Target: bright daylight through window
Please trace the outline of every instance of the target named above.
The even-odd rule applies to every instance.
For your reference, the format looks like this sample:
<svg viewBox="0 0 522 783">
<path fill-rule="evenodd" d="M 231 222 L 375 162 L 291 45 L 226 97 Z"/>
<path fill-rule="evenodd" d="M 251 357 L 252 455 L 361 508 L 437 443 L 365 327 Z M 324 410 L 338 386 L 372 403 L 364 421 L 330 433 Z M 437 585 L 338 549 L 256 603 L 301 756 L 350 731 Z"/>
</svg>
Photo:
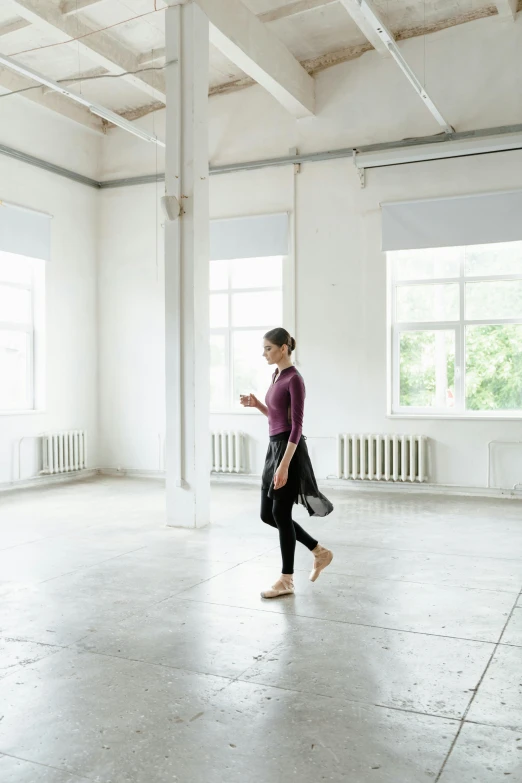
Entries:
<svg viewBox="0 0 522 783">
<path fill-rule="evenodd" d="M 471 416 L 522 415 L 522 241 L 461 247 L 389 252 L 392 344 L 392 413 L 462 415 Z"/>
<path fill-rule="evenodd" d="M 40 304 L 37 299 L 42 295 L 44 263 L 12 254 L 0 252 L 0 411 L 19 411 L 30 410 L 36 408 L 35 399 L 35 321 Z"/>
<path fill-rule="evenodd" d="M 281 325 L 283 318 L 283 256 L 229 260 L 210 261 L 210 336 L 211 358 L 211 411 L 225 411 L 243 410 L 239 404 L 239 394 L 252 392 L 263 397 L 270 380 L 270 372 L 262 356 L 262 337 L 270 328 Z"/>
</svg>

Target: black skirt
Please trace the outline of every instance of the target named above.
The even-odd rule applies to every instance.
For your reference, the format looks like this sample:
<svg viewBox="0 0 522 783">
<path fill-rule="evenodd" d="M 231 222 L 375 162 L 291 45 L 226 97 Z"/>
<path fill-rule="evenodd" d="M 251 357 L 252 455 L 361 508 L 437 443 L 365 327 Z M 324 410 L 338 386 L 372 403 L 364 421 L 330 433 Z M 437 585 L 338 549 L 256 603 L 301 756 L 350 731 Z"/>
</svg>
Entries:
<svg viewBox="0 0 522 783">
<path fill-rule="evenodd" d="M 262 478 L 262 488 L 272 500 L 275 493 L 285 490 L 285 494 L 289 492 L 293 494 L 295 503 L 299 503 L 306 508 L 310 516 L 324 517 L 331 513 L 334 508 L 332 504 L 320 491 L 317 484 L 307 448 L 305 435 L 301 437 L 290 463 L 287 484 L 279 490 L 275 490 L 273 484 L 274 475 L 284 455 L 290 435 L 288 431 L 270 437 Z"/>
</svg>

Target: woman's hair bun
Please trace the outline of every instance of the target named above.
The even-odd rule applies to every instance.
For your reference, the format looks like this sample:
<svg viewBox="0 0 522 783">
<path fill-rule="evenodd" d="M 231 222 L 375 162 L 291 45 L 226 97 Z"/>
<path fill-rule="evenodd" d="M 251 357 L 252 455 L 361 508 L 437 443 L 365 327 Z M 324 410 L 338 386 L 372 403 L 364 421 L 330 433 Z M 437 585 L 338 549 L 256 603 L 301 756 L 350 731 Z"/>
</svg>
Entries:
<svg viewBox="0 0 522 783">
<path fill-rule="evenodd" d="M 290 353 L 295 350 L 296 342 L 286 329 L 282 327 L 278 327 L 269 331 L 264 335 L 264 339 L 281 348 L 285 345 L 287 346 Z"/>
</svg>

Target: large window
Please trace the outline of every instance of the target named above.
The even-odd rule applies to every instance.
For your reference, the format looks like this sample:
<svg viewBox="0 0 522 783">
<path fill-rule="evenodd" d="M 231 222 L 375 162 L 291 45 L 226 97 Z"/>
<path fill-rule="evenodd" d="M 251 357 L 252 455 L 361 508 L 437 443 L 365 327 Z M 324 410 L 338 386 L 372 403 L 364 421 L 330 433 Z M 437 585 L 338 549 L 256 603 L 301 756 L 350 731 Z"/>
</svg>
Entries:
<svg viewBox="0 0 522 783">
<path fill-rule="evenodd" d="M 22 256 L 0 252 L 0 412 L 15 412 L 32 410 L 38 407 L 36 381 L 40 374 L 38 366 L 41 361 L 42 338 L 41 331 L 42 321 L 44 273 L 44 262 L 26 258 Z"/>
<path fill-rule="evenodd" d="M 391 413 L 404 414 L 440 414 L 452 416 L 522 416 L 522 241 L 461 247 L 388 252 L 391 316 Z"/>
<path fill-rule="evenodd" d="M 283 272 L 284 256 L 225 260 L 211 260 L 210 265 L 210 323 L 211 371 L 211 411 L 228 411 L 243 410 L 239 404 L 239 395 L 251 392 L 263 396 L 270 379 L 270 372 L 262 355 L 262 339 L 265 332 L 283 323 Z"/>
</svg>

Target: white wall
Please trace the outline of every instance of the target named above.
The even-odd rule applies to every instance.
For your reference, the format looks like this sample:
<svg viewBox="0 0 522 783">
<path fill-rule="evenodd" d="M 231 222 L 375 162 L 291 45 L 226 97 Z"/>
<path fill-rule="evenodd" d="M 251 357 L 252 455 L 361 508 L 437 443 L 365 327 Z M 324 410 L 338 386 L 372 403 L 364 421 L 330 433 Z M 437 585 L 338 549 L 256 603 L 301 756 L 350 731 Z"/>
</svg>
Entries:
<svg viewBox="0 0 522 783">
<path fill-rule="evenodd" d="M 44 412 L 20 415 L 0 415 L 0 485 L 18 479 L 17 445 L 21 437 L 29 436 L 22 446 L 21 478 L 32 476 L 38 466 L 37 435 L 45 431 L 72 428 L 85 428 L 89 439 L 89 464 L 96 465 L 98 460 L 97 383 L 97 306 L 96 301 L 97 217 L 97 191 L 13 159 L 0 155 L 0 199 L 50 213 L 52 217 L 52 259 L 46 265 L 46 407 Z M 19 98 L 5 98 L 0 101 L 0 143 L 93 177 L 98 174 L 100 137 Z"/>
<path fill-rule="evenodd" d="M 165 421 L 164 335 L 164 267 L 161 216 L 158 212 L 160 187 L 151 185 L 100 192 L 99 257 L 99 303 L 100 433 L 103 446 L 100 455 L 100 466 L 158 470 L 163 469 L 163 456 Z"/>
<path fill-rule="evenodd" d="M 297 237 L 297 330 L 299 367 L 305 378 L 308 393 L 305 430 L 319 476 L 336 472 L 335 434 L 342 431 L 418 432 L 432 437 L 431 481 L 462 486 L 486 486 L 487 444 L 491 439 L 511 439 L 522 427 L 507 421 L 415 420 L 386 418 L 386 261 L 380 250 L 380 202 L 522 187 L 522 151 L 370 171 L 363 191 L 349 159 L 304 165 L 297 179 L 295 213 Z M 137 187 L 103 192 L 100 255 L 100 387 L 103 465 L 157 470 L 161 465 L 157 442 L 163 436 L 163 297 L 161 261 L 157 272 L 156 250 L 161 241 L 161 216 L 157 216 L 155 187 Z M 285 155 L 292 146 L 306 152 L 435 133 L 437 126 L 394 64 L 371 52 L 356 61 L 323 72 L 317 79 L 318 116 L 295 123 L 260 87 L 211 99 L 210 156 L 212 164 Z M 426 84 L 436 103 L 458 131 L 522 121 L 522 73 L 514 67 L 522 42 L 522 18 L 514 24 L 493 18 L 438 33 L 426 39 Z M 253 214 L 290 208 L 294 205 L 292 168 L 211 177 L 211 217 Z M 155 172 L 164 165 L 150 146 L 116 132 L 103 147 L 103 178 Z M 212 426 L 238 428 L 251 434 L 253 471 L 260 472 L 266 441 L 266 422 L 262 417 L 239 414 L 228 417 L 211 416 Z M 424 42 L 419 39 L 405 42 L 402 50 L 421 75 L 424 67 Z M 153 120 L 161 133 L 161 116 Z"/>
</svg>

